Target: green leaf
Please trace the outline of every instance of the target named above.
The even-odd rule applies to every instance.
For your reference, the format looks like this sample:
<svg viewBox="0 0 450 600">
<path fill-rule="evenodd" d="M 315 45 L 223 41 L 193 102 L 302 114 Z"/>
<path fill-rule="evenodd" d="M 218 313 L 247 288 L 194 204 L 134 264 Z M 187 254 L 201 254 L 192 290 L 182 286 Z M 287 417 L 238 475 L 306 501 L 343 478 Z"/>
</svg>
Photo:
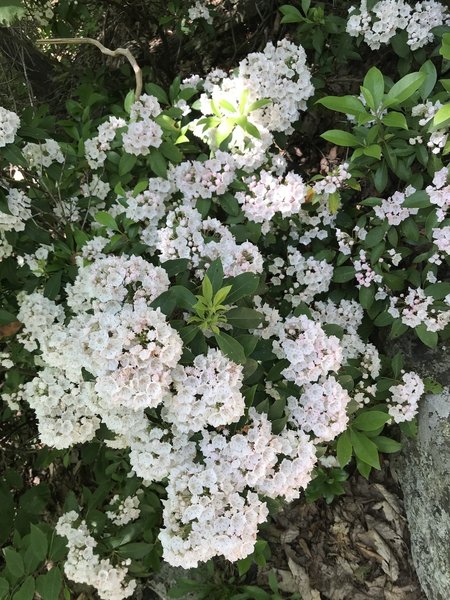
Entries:
<svg viewBox="0 0 450 600">
<path fill-rule="evenodd" d="M 437 300 L 443 299 L 450 294 L 450 282 L 441 282 L 433 284 L 426 287 L 424 290 L 426 296 L 430 296 Z"/>
<path fill-rule="evenodd" d="M 328 96 L 316 101 L 320 104 L 331 110 L 355 116 L 366 115 L 367 111 L 361 101 L 354 96 L 347 95 L 349 96 Z"/>
<path fill-rule="evenodd" d="M 1 309 L 0 310 L 0 325 L 5 325 L 13 322 L 17 320 L 17 317 L 13 314 L 8 311 Z"/>
<path fill-rule="evenodd" d="M 426 208 L 432 205 L 431 204 L 428 194 L 422 190 L 418 190 L 409 196 L 403 201 L 402 206 L 409 208 Z"/>
<path fill-rule="evenodd" d="M 153 83 L 148 83 L 145 85 L 145 89 L 148 94 L 153 96 L 162 104 L 169 104 L 169 100 L 167 95 L 164 89 L 158 85 Z"/>
<path fill-rule="evenodd" d="M 420 66 L 419 72 L 425 74 L 425 79 L 420 88 L 420 93 L 422 100 L 426 101 L 431 94 L 436 84 L 437 80 L 437 72 L 432 60 L 428 60 Z"/>
<path fill-rule="evenodd" d="M 365 463 L 377 469 L 380 469 L 378 450 L 375 444 L 364 434 L 350 429 L 350 436 L 356 457 Z"/>
<path fill-rule="evenodd" d="M 375 172 L 373 178 L 375 187 L 377 192 L 381 193 L 386 188 L 388 181 L 388 175 L 387 166 L 384 160 L 379 166 Z"/>
<path fill-rule="evenodd" d="M 391 366 L 393 373 L 396 378 L 399 378 L 401 374 L 401 370 L 403 369 L 404 363 L 402 354 L 399 352 L 392 358 L 391 362 Z"/>
<path fill-rule="evenodd" d="M 169 277 L 173 276 L 188 270 L 189 263 L 189 259 L 175 259 L 166 261 L 160 265 L 166 270 Z"/>
<path fill-rule="evenodd" d="M 30 528 L 30 547 L 33 553 L 38 559 L 43 561 L 46 558 L 48 549 L 48 542 L 46 534 L 37 526 L 31 523 Z"/>
<path fill-rule="evenodd" d="M 370 109 L 375 110 L 376 110 L 376 106 L 375 101 L 370 90 L 363 86 L 362 87 L 361 85 L 360 90 L 366 102 L 366 104 Z"/>
<path fill-rule="evenodd" d="M 137 160 L 137 156 L 125 153 L 123 153 L 119 161 L 118 172 L 119 170 L 119 176 L 123 176 L 130 172 L 136 164 Z"/>
<path fill-rule="evenodd" d="M 44 295 L 51 300 L 55 300 L 59 293 L 60 292 L 62 276 L 63 271 L 59 271 L 50 276 L 46 283 L 44 287 Z"/>
<path fill-rule="evenodd" d="M 119 555 L 124 558 L 129 558 L 137 560 L 141 559 L 150 554 L 153 549 L 154 545 L 149 543 L 141 542 L 133 542 L 121 546 L 116 550 Z"/>
<path fill-rule="evenodd" d="M 211 264 L 207 270 L 206 275 L 209 279 L 212 285 L 214 292 L 217 292 L 221 288 L 223 281 L 223 276 L 224 276 L 222 264 L 220 259 L 215 259 Z"/>
<path fill-rule="evenodd" d="M 9 583 L 6 578 L 0 577 L 0 599 L 2 600 L 6 600 L 4 599 L 9 598 L 9 593 L 8 595 L 9 589 Z"/>
<path fill-rule="evenodd" d="M 438 110 L 433 119 L 432 123 L 433 127 L 437 128 L 441 128 L 445 125 L 447 125 L 450 120 L 450 103 L 443 106 Z"/>
<path fill-rule="evenodd" d="M 20 554 L 15 550 L 11 548 L 6 548 L 3 550 L 4 558 L 5 556 L 6 567 L 13 577 L 17 579 L 21 577 L 25 574 L 23 560 Z"/>
<path fill-rule="evenodd" d="M 153 148 L 150 151 L 149 159 L 149 163 L 152 170 L 158 177 L 166 178 L 167 174 L 167 164 L 165 159 L 161 153 L 161 152 Z"/>
<path fill-rule="evenodd" d="M 221 351 L 229 358 L 234 362 L 238 364 L 245 364 L 246 360 L 244 349 L 240 343 L 229 335 L 223 332 L 218 333 L 214 334 L 217 343 Z"/>
<path fill-rule="evenodd" d="M 170 161 L 176 164 L 180 163 L 183 159 L 183 154 L 176 145 L 168 142 L 162 142 L 160 146 L 159 145 L 159 150 L 163 155 L 166 158 Z"/>
<path fill-rule="evenodd" d="M 63 582 L 61 571 L 58 567 L 54 567 L 45 574 L 38 577 L 36 583 L 36 591 L 39 593 L 43 600 L 59 600 L 61 590 Z"/>
<path fill-rule="evenodd" d="M 365 431 L 372 431 L 384 425 L 391 420 L 391 416 L 387 413 L 379 411 L 372 410 L 368 410 L 360 413 L 357 415 L 352 424 L 352 427 L 356 427 L 358 430 Z"/>
<path fill-rule="evenodd" d="M 232 287 L 233 286 L 229 285 L 218 290 L 214 296 L 213 303 L 216 306 L 221 305 L 226 299 Z"/>
<path fill-rule="evenodd" d="M 344 283 L 350 281 L 354 278 L 356 272 L 354 267 L 348 265 L 344 266 L 338 267 L 334 269 L 333 277 L 333 281 L 337 283 Z"/>
<path fill-rule="evenodd" d="M 110 229 L 114 230 L 118 230 L 117 224 L 113 216 L 108 213 L 109 212 L 104 211 L 100 211 L 95 214 L 95 220 L 102 225 L 105 226 Z"/>
<path fill-rule="evenodd" d="M 450 60 L 450 33 L 444 33 L 442 37 L 442 44 L 439 52 L 446 60 Z"/>
<path fill-rule="evenodd" d="M 370 91 L 374 101 L 375 108 L 378 108 L 383 98 L 385 85 L 384 82 L 384 78 L 382 73 L 377 67 L 372 67 L 367 73 L 365 77 L 363 82 L 363 86 Z"/>
<path fill-rule="evenodd" d="M 352 445 L 349 430 L 345 430 L 339 437 L 337 441 L 337 446 L 336 448 L 338 461 L 341 467 L 347 465 L 351 458 L 352 454 Z"/>
<path fill-rule="evenodd" d="M 359 290 L 359 301 L 361 305 L 364 309 L 369 310 L 374 302 L 375 288 L 372 284 L 368 287 L 362 286 Z"/>
<path fill-rule="evenodd" d="M 192 310 L 193 305 L 196 304 L 197 300 L 194 294 L 189 290 L 183 286 L 179 285 L 175 285 L 155 299 L 150 305 L 153 309 L 159 307 L 162 309 L 165 303 L 170 303 L 171 299 L 175 302 L 175 306 L 187 310 Z"/>
<path fill-rule="evenodd" d="M 20 0 L 0 0 L 0 22 L 8 26 L 14 23 L 15 20 L 23 18 L 25 15 L 25 8 Z"/>
<path fill-rule="evenodd" d="M 32 576 L 28 576 L 23 583 L 17 592 L 13 595 L 12 600 L 33 600 L 34 596 L 35 588 L 35 581 Z"/>
<path fill-rule="evenodd" d="M 427 330 L 426 326 L 423 324 L 421 324 L 415 327 L 415 331 L 419 339 L 427 346 L 431 348 L 435 348 L 438 343 L 438 333 Z"/>
<path fill-rule="evenodd" d="M 127 114 L 130 114 L 130 112 L 132 104 L 134 104 L 135 100 L 135 94 L 133 90 L 130 90 L 126 96 L 124 102 L 124 109 Z"/>
<path fill-rule="evenodd" d="M 281 24 L 294 23 L 299 23 L 304 21 L 304 17 L 303 17 L 298 9 L 293 6 L 289 5 L 282 5 L 279 9 L 283 16 L 281 20 Z"/>
<path fill-rule="evenodd" d="M 391 111 L 382 117 L 382 121 L 386 126 L 400 128 L 407 130 L 408 126 L 405 116 L 399 112 Z"/>
<path fill-rule="evenodd" d="M 328 141 L 339 146 L 354 147 L 362 145 L 357 138 L 353 134 L 340 130 L 329 130 L 319 136 Z"/>
<path fill-rule="evenodd" d="M 384 239 L 386 232 L 385 227 L 380 225 L 373 228 L 369 230 L 365 238 L 363 243 L 366 248 L 372 248 L 378 244 Z"/>
<path fill-rule="evenodd" d="M 402 448 L 402 444 L 390 438 L 383 436 L 376 436 L 371 438 L 377 447 L 380 452 L 385 453 L 394 453 L 400 451 Z"/>
<path fill-rule="evenodd" d="M 381 147 L 379 144 L 372 144 L 363 148 L 363 154 L 370 157 L 377 159 L 375 160 L 380 160 L 382 152 Z"/>
<path fill-rule="evenodd" d="M 410 98 L 421 86 L 425 79 L 425 74 L 418 72 L 414 72 L 406 75 L 396 83 L 391 88 L 386 96 L 383 105 L 387 107 L 401 104 Z"/>
<path fill-rule="evenodd" d="M 233 304 L 237 301 L 246 296 L 253 295 L 257 289 L 259 284 L 259 277 L 253 273 L 243 273 L 226 282 L 232 284 L 232 289 L 227 298 L 228 304 Z"/>
<path fill-rule="evenodd" d="M 213 288 L 210 280 L 208 276 L 206 274 L 205 276 L 202 283 L 202 294 L 205 299 L 209 302 L 212 302 L 213 296 Z"/>
<path fill-rule="evenodd" d="M 229 310 L 226 314 L 227 322 L 231 324 L 234 327 L 245 329 L 255 329 L 262 323 L 264 319 L 263 315 L 254 309 L 245 307 L 239 307 Z"/>
<path fill-rule="evenodd" d="M 360 474 L 366 479 L 368 479 L 372 469 L 372 467 L 368 464 L 364 462 L 357 458 L 356 461 L 357 469 Z"/>
<path fill-rule="evenodd" d="M 258 129 L 254 124 L 249 121 L 247 117 L 243 116 L 236 119 L 236 123 L 243 129 L 252 136 L 258 139 L 260 139 L 261 135 Z"/>
</svg>

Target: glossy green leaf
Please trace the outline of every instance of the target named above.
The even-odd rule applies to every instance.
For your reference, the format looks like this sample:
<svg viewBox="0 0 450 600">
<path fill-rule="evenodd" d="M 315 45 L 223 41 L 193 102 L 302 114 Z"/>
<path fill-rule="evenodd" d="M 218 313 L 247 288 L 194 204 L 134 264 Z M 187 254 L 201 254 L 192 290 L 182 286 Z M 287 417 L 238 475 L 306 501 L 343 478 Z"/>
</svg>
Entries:
<svg viewBox="0 0 450 600">
<path fill-rule="evenodd" d="M 351 441 L 350 436 L 350 431 L 346 430 L 338 437 L 336 449 L 338 462 L 342 468 L 347 465 L 351 458 L 353 450 Z"/>
<path fill-rule="evenodd" d="M 329 130 L 320 135 L 322 138 L 332 143 L 340 146 L 353 147 L 359 146 L 361 145 L 359 141 L 353 134 L 340 130 Z"/>
<path fill-rule="evenodd" d="M 352 429 L 350 431 L 350 437 L 356 457 L 360 460 L 377 469 L 380 469 L 380 464 L 377 446 L 364 434 Z"/>
<path fill-rule="evenodd" d="M 371 438 L 377 447 L 380 452 L 385 453 L 394 453 L 400 451 L 402 448 L 402 444 L 392 439 L 385 436 L 377 436 L 372 438 Z"/>
<path fill-rule="evenodd" d="M 331 110 L 355 116 L 365 115 L 367 112 L 361 101 L 354 96 L 328 96 L 316 101 L 320 104 Z"/>
<path fill-rule="evenodd" d="M 374 101 L 375 107 L 378 107 L 381 103 L 384 93 L 384 78 L 382 72 L 375 66 L 370 68 L 365 77 L 362 85 L 370 91 Z"/>
<path fill-rule="evenodd" d="M 221 332 L 218 334 L 214 334 L 217 343 L 221 351 L 229 358 L 234 362 L 238 364 L 245 364 L 246 360 L 244 350 L 240 343 L 232 337 L 226 333 Z"/>
<path fill-rule="evenodd" d="M 255 329 L 264 321 L 264 316 L 259 312 L 254 309 L 245 307 L 239 307 L 229 310 L 226 314 L 227 322 L 231 324 L 234 327 L 248 329 Z"/>
<path fill-rule="evenodd" d="M 418 72 L 412 72 L 414 73 L 409 73 L 392 86 L 385 98 L 383 103 L 385 107 L 395 106 L 401 104 L 410 98 L 421 86 L 425 79 L 425 74 Z"/>
<path fill-rule="evenodd" d="M 391 420 L 391 416 L 387 413 L 373 410 L 369 410 L 359 413 L 353 421 L 351 426 L 363 431 L 371 431 L 377 429 L 385 424 Z"/>
<path fill-rule="evenodd" d="M 32 576 L 28 576 L 22 584 L 17 592 L 16 591 L 12 597 L 12 600 L 33 600 L 34 596 L 35 588 L 35 581 Z"/>
<path fill-rule="evenodd" d="M 25 573 L 24 565 L 22 557 L 17 551 L 12 548 L 6 548 L 2 550 L 5 558 L 6 567 L 13 577 L 18 578 L 22 577 Z"/>
</svg>

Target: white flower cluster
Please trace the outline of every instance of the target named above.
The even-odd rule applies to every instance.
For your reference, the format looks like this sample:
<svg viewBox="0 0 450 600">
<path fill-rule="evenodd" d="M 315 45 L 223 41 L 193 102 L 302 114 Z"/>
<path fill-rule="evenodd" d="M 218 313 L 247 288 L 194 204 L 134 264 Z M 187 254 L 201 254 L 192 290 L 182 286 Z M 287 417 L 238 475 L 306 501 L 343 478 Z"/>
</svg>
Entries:
<svg viewBox="0 0 450 600">
<path fill-rule="evenodd" d="M 125 525 L 137 519 L 141 512 L 139 508 L 142 494 L 142 490 L 138 490 L 135 496 L 128 496 L 122 500 L 119 495 L 115 495 L 111 500 L 110 503 L 114 510 L 106 511 L 106 515 L 115 525 L 120 526 Z"/>
<path fill-rule="evenodd" d="M 440 252 L 446 255 L 450 255 L 450 226 L 446 226 L 441 228 L 434 228 L 432 231 L 433 241 L 438 248 Z"/>
<path fill-rule="evenodd" d="M 247 113 L 250 121 L 258 130 L 259 138 L 249 134 L 244 128 L 234 127 L 228 147 L 234 155 L 239 166 L 250 172 L 259 167 L 267 160 L 266 152 L 273 143 L 272 132 L 293 132 L 292 123 L 298 120 L 300 112 L 306 108 L 306 100 L 314 93 L 309 70 L 306 65 L 306 55 L 302 47 L 284 39 L 275 46 L 269 42 L 263 52 L 249 54 L 245 59 L 241 61 L 237 70 L 229 76 L 222 71 L 212 72 L 204 82 L 205 93 L 200 97 L 200 109 L 205 116 L 214 115 L 213 107 L 223 107 L 223 101 L 235 108 L 236 115 L 239 114 L 239 106 L 246 111 L 256 102 L 267 100 L 266 104 Z M 216 129 L 194 124 L 194 132 L 210 144 L 212 148 L 216 148 Z M 224 120 L 234 114 L 225 108 L 223 115 Z"/>
<path fill-rule="evenodd" d="M 95 587 L 101 600 L 122 600 L 131 596 L 136 588 L 136 582 L 132 580 L 126 581 L 128 572 L 126 567 L 130 561 L 125 561 L 120 565 L 114 567 L 108 559 L 101 559 L 94 552 L 97 543 L 90 533 L 85 521 L 81 521 L 78 525 L 74 524 L 79 520 L 79 516 L 74 510 L 63 515 L 59 520 L 56 526 L 57 535 L 67 538 L 68 554 L 64 567 L 65 575 L 73 581 Z"/>
<path fill-rule="evenodd" d="M 258 175 L 254 175 L 244 180 L 248 187 L 248 192 L 236 192 L 235 197 L 242 206 L 243 211 L 248 219 L 257 223 L 264 223 L 263 232 L 268 230 L 269 223 L 278 212 L 283 218 L 299 214 L 302 203 L 305 201 L 306 189 L 301 177 L 294 173 L 289 173 L 284 177 L 276 177 L 271 173 L 265 170 L 261 170 Z"/>
<path fill-rule="evenodd" d="M 85 140 L 84 145 L 86 158 L 89 165 L 92 169 L 97 169 L 103 165 L 106 159 L 106 154 L 111 148 L 111 144 L 116 136 L 117 130 L 126 126 L 126 123 L 124 119 L 111 116 L 106 122 L 99 125 L 96 136 L 92 138 Z"/>
<path fill-rule="evenodd" d="M 7 207 L 10 213 L 2 212 L 0 211 L 0 232 L 15 231 L 23 231 L 25 228 L 25 222 L 32 217 L 31 206 L 31 199 L 21 190 L 14 188 L 10 188 L 6 196 Z"/>
<path fill-rule="evenodd" d="M 55 162 L 62 164 L 64 161 L 64 157 L 62 153 L 60 145 L 54 139 L 47 139 L 43 142 L 38 144 L 34 143 L 28 143 L 23 147 L 22 151 L 26 160 L 27 160 L 29 167 L 38 171 L 38 173 L 42 173 L 43 167 L 48 167 Z"/>
<path fill-rule="evenodd" d="M 416 190 L 412 186 L 408 186 L 403 192 L 396 191 L 391 197 L 382 200 L 381 205 L 375 206 L 373 208 L 375 215 L 382 220 L 387 220 L 390 225 L 398 225 L 410 216 L 418 214 L 418 209 L 404 207 L 403 204 L 404 200 L 413 194 Z"/>
<path fill-rule="evenodd" d="M 350 400 L 349 394 L 336 380 L 333 376 L 329 376 L 319 383 L 306 384 L 299 399 L 291 396 L 286 400 L 289 411 L 289 420 L 295 425 L 306 432 L 312 432 L 316 438 L 315 442 L 324 442 L 332 440 L 345 430 L 348 422 L 346 408 Z"/>
<path fill-rule="evenodd" d="M 5 146 L 8 144 L 13 143 L 17 132 L 20 126 L 20 119 L 17 114 L 2 107 L 0 107 L 0 148 Z"/>
<path fill-rule="evenodd" d="M 220 258 L 226 276 L 235 276 L 241 273 L 248 272 L 261 273 L 263 269 L 263 258 L 257 247 L 249 241 L 238 245 L 229 229 L 216 219 L 207 219 L 203 220 L 199 211 L 188 206 L 181 206 L 167 213 L 165 220 L 166 226 L 161 228 L 157 232 L 156 248 L 160 256 L 161 262 L 181 258 L 189 259 L 194 268 L 199 268 L 198 272 L 200 276 L 207 265 L 215 259 Z"/>
<path fill-rule="evenodd" d="M 94 305 L 103 304 L 102 310 L 106 310 L 106 306 L 119 307 L 126 299 L 134 303 L 139 299 L 145 299 L 149 304 L 169 288 L 169 279 L 165 270 L 151 264 L 138 256 L 125 257 L 105 256 L 80 269 L 73 285 L 68 284 L 66 288 L 68 305 L 75 312 L 81 312 L 89 310 Z"/>
<path fill-rule="evenodd" d="M 442 222 L 446 218 L 448 210 L 450 209 L 450 186 L 449 167 L 444 167 L 435 173 L 432 181 L 432 185 L 426 187 L 426 192 L 428 193 L 431 203 L 437 206 L 436 214 L 438 222 Z"/>
<path fill-rule="evenodd" d="M 3 232 L 0 227 L 0 262 L 6 258 L 7 258 L 13 254 L 14 250 L 13 246 L 9 243 L 5 236 L 4 232 Z"/>
<path fill-rule="evenodd" d="M 345 181 L 351 178 L 351 174 L 347 170 L 349 166 L 348 163 L 342 163 L 335 168 L 322 179 L 316 182 L 313 187 L 314 193 L 319 195 L 324 194 L 328 195 L 336 192 L 345 185 Z"/>
<path fill-rule="evenodd" d="M 144 93 L 132 106 L 130 110 L 130 116 L 131 120 L 122 136 L 123 148 L 127 153 L 138 156 L 143 156 L 148 155 L 152 147 L 157 148 L 161 145 L 163 132 L 162 128 L 152 119 L 160 114 L 161 108 L 156 98 Z"/>
<path fill-rule="evenodd" d="M 409 288 L 407 294 L 402 294 L 398 297 L 394 296 L 390 297 L 390 305 L 386 311 L 393 317 L 397 319 L 401 319 L 402 323 L 409 327 L 414 328 L 420 325 L 424 325 L 427 330 L 431 332 L 435 332 L 443 330 L 450 322 L 450 310 L 442 311 L 438 311 L 433 308 L 434 300 L 432 296 L 427 296 L 425 292 L 422 288 Z M 450 308 L 448 301 L 447 306 Z"/>
<path fill-rule="evenodd" d="M 406 30 L 408 36 L 407 43 L 413 51 L 433 41 L 434 37 L 431 31 L 434 27 L 450 24 L 450 13 L 444 5 L 434 0 L 425 0 L 421 2 L 416 2 L 413 7 L 403 0 L 381 0 L 368 10 L 367 0 L 362 0 L 358 8 L 352 6 L 349 10 L 350 15 L 347 24 L 346 31 L 353 37 L 363 36 L 364 40 L 372 50 L 378 50 L 382 44 L 387 44 L 398 31 Z"/>
<path fill-rule="evenodd" d="M 425 103 L 421 103 L 411 108 L 411 116 L 416 117 L 421 117 L 419 120 L 419 125 L 424 126 L 433 118 L 436 113 L 442 106 L 441 102 L 437 100 L 434 104 L 430 101 L 426 101 Z"/>
<path fill-rule="evenodd" d="M 381 365 L 380 355 L 373 344 L 369 343 L 364 343 L 358 333 L 358 329 L 362 323 L 363 315 L 363 309 L 357 302 L 350 300 L 342 300 L 337 304 L 328 299 L 327 302 L 318 302 L 314 303 L 311 312 L 314 318 L 318 320 L 322 326 L 328 324 L 340 326 L 344 333 L 341 340 L 341 345 L 343 354 L 343 358 L 345 362 L 351 359 L 358 359 L 359 367 L 363 371 L 362 378 L 364 381 L 370 378 L 375 380 L 380 373 Z"/>
<path fill-rule="evenodd" d="M 256 493 L 248 491 L 245 497 L 240 494 L 247 488 L 254 488 L 258 492 L 273 498 L 282 495 L 288 500 L 298 497 L 300 488 L 307 487 L 316 459 L 314 445 L 302 431 L 286 430 L 275 436 L 271 431 L 271 425 L 266 416 L 251 408 L 249 412 L 250 425 L 245 432 L 238 432 L 228 439 L 225 434 L 204 432 L 200 446 L 204 460 L 203 465 L 193 463 L 175 470 L 167 488 L 168 498 L 164 503 L 164 519 L 166 527 L 161 533 L 165 559 L 171 564 L 192 567 L 212 556 L 223 555 L 229 560 L 235 561 L 246 556 L 252 551 L 256 538 L 258 524 L 264 521 L 268 513 L 266 504 L 260 501 Z"/>
<path fill-rule="evenodd" d="M 166 403 L 163 412 L 164 419 L 175 425 L 180 432 L 192 432 L 199 431 L 210 425 L 214 427 L 220 427 L 237 421 L 243 416 L 245 408 L 245 401 L 240 391 L 242 384 L 243 376 L 242 367 L 232 362 L 218 350 L 210 349 L 207 355 L 200 355 L 195 358 L 192 366 L 183 367 L 179 365 L 174 371 L 172 375 L 174 383 L 175 393 Z"/>
<path fill-rule="evenodd" d="M 188 18 L 192 21 L 199 19 L 204 19 L 207 23 L 211 24 L 213 23 L 213 19 L 208 9 L 208 5 L 200 0 L 197 0 L 194 5 L 188 9 Z"/>
<path fill-rule="evenodd" d="M 100 419 L 95 415 L 99 408 L 93 382 L 85 382 L 81 379 L 76 383 L 66 378 L 63 371 L 56 368 L 46 367 L 30 382 L 24 385 L 23 397 L 35 411 L 38 422 L 39 433 L 41 441 L 49 446 L 60 449 L 67 448 L 74 444 L 83 443 L 92 439 L 100 425 Z"/>
<path fill-rule="evenodd" d="M 333 274 L 333 266 L 329 264 L 324 260 L 318 260 L 311 256 L 307 258 L 299 251 L 292 246 L 288 246 L 288 254 L 286 263 L 281 257 L 276 257 L 269 266 L 268 271 L 272 274 L 271 283 L 279 286 L 287 277 L 291 278 L 292 282 L 290 286 L 286 286 L 284 294 L 284 299 L 291 303 L 294 308 L 303 302 L 309 304 L 314 300 L 315 296 L 328 290 Z"/>
<path fill-rule="evenodd" d="M 41 276 L 45 271 L 46 266 L 49 253 L 53 250 L 53 246 L 41 245 L 37 249 L 33 254 L 26 254 L 22 256 L 18 256 L 17 259 L 19 265 L 26 264 L 34 275 Z"/>
<path fill-rule="evenodd" d="M 389 390 L 392 395 L 388 401 L 389 406 L 388 411 L 396 423 L 412 420 L 417 413 L 419 401 L 424 392 L 424 385 L 422 379 L 415 372 L 409 372 L 402 375 L 402 383 L 395 386 L 391 386 Z"/>
<path fill-rule="evenodd" d="M 338 338 L 334 336 L 327 336 L 320 324 L 315 322 L 304 315 L 287 318 L 280 333 L 279 338 L 273 341 L 273 351 L 279 359 L 285 359 L 290 363 L 282 372 L 284 377 L 299 386 L 319 381 L 321 377 L 326 377 L 329 373 L 338 371 L 342 364 L 342 349 Z"/>
<path fill-rule="evenodd" d="M 207 199 L 224 194 L 235 178 L 235 161 L 232 155 L 226 152 L 216 151 L 214 157 L 203 162 L 197 161 L 185 161 L 178 165 L 171 165 L 168 175 L 168 179 L 172 184 L 173 188 L 182 193 L 184 202 L 194 205 L 193 202 L 199 198 Z"/>
<path fill-rule="evenodd" d="M 383 282 L 382 276 L 374 270 L 367 260 L 367 256 L 365 251 L 362 248 L 359 252 L 359 257 L 354 259 L 353 260 L 353 265 L 356 271 L 355 276 L 357 283 L 357 288 L 366 287 L 370 287 L 373 282 L 377 284 L 382 284 Z"/>
</svg>

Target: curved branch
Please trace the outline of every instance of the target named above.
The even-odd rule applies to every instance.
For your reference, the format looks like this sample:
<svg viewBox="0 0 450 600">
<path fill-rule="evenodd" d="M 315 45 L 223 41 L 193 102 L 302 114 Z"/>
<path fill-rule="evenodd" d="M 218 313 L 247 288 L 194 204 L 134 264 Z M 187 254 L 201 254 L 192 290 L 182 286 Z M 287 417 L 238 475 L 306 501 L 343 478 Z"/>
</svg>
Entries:
<svg viewBox="0 0 450 600">
<path fill-rule="evenodd" d="M 96 46 L 103 54 L 113 57 L 121 55 L 126 57 L 131 65 L 135 74 L 136 85 L 135 88 L 135 98 L 136 100 L 141 96 L 143 84 L 142 76 L 142 72 L 134 57 L 128 49 L 120 48 L 115 50 L 111 50 L 102 45 L 98 40 L 91 38 L 51 38 L 49 39 L 42 39 L 37 41 L 38 45 L 51 44 L 88 44 Z"/>
</svg>

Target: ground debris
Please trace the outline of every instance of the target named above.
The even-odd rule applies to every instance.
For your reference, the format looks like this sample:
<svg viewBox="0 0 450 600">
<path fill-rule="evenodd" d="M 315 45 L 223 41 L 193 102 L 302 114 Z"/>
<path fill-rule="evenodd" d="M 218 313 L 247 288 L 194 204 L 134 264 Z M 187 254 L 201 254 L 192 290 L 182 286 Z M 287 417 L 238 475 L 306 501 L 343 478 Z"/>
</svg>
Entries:
<svg viewBox="0 0 450 600">
<path fill-rule="evenodd" d="M 275 568 L 279 576 L 281 590 L 287 594 L 299 593 L 303 600 L 426 600 L 413 569 L 409 543 L 409 534 L 398 484 L 391 475 L 387 460 L 383 470 L 378 474 L 376 482 L 368 482 L 357 474 L 348 481 L 346 494 L 328 505 L 321 501 L 310 505 L 303 499 L 287 507 L 267 530 L 267 537 L 271 543 L 273 556 L 271 568 Z"/>
</svg>

